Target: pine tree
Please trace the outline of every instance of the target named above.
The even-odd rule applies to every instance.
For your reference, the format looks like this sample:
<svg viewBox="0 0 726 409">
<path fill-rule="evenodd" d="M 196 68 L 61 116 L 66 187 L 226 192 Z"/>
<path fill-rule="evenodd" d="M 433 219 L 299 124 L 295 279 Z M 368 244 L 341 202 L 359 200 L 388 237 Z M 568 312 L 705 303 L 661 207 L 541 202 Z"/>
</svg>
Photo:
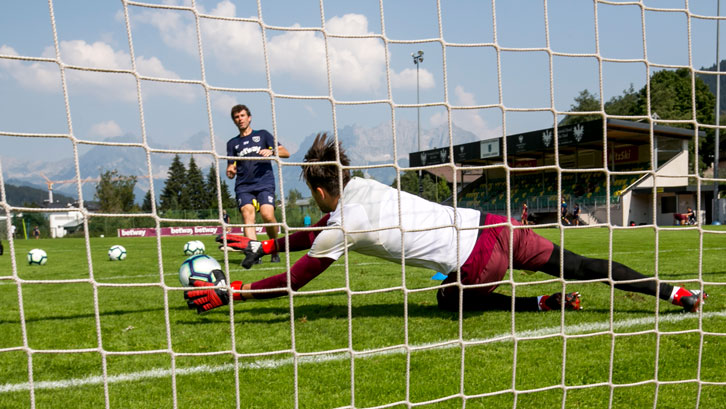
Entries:
<svg viewBox="0 0 726 409">
<path fill-rule="evenodd" d="M 216 168 L 214 164 L 209 168 L 205 184 L 205 197 L 206 207 L 210 209 L 218 209 L 217 194 L 217 183 Z"/>
<path fill-rule="evenodd" d="M 221 183 L 222 190 L 221 191 L 223 208 L 227 209 L 232 208 L 237 208 L 237 204 L 235 199 L 231 195 L 226 181 L 222 180 Z"/>
<path fill-rule="evenodd" d="M 186 182 L 184 187 L 186 196 L 188 200 L 190 210 L 199 210 L 208 209 L 208 205 L 205 192 L 206 188 L 204 178 L 202 172 L 196 164 L 193 155 L 190 159 L 186 174 Z"/>
<path fill-rule="evenodd" d="M 217 209 L 218 205 L 217 192 L 217 174 L 215 165 L 212 165 L 209 170 L 206 180 L 205 187 L 206 185 L 208 208 Z M 222 209 L 229 209 L 236 208 L 236 201 L 230 194 L 226 180 L 222 179 L 220 180 L 221 190 Z"/>
<path fill-rule="evenodd" d="M 142 210 L 146 213 L 150 213 L 152 210 L 152 201 L 151 190 L 148 190 L 146 194 L 145 195 L 142 205 Z"/>
<path fill-rule="evenodd" d="M 160 196 L 160 210 L 164 211 L 171 210 L 179 210 L 188 208 L 188 201 L 185 195 L 186 175 L 186 169 L 184 165 L 176 154 L 168 171 L 164 187 Z"/>
</svg>

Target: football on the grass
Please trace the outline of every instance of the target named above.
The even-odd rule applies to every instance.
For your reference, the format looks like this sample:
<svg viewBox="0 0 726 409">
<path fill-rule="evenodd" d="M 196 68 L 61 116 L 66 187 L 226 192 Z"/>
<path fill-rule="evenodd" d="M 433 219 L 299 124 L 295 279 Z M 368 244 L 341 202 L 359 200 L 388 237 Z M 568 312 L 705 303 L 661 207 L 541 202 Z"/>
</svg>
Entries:
<svg viewBox="0 0 726 409">
<path fill-rule="evenodd" d="M 45 251 L 41 249 L 33 249 L 28 252 L 27 259 L 29 265 L 42 265 L 46 264 L 47 260 L 47 255 Z"/>
<path fill-rule="evenodd" d="M 197 240 L 193 240 L 186 243 L 183 250 L 185 255 L 190 256 L 192 255 L 203 254 L 205 253 L 205 246 L 201 241 Z"/>
<path fill-rule="evenodd" d="M 119 245 L 114 245 L 109 249 L 108 253 L 109 259 L 112 261 L 117 261 L 124 260 L 126 257 L 126 250 L 123 246 Z"/>
<path fill-rule="evenodd" d="M 198 255 L 194 255 L 186 259 L 182 264 L 179 270 L 179 279 L 181 284 L 186 287 L 190 285 L 190 280 L 198 280 L 213 283 L 214 281 L 213 270 L 222 270 L 221 265 L 213 258 L 207 255 L 200 254 Z"/>
</svg>

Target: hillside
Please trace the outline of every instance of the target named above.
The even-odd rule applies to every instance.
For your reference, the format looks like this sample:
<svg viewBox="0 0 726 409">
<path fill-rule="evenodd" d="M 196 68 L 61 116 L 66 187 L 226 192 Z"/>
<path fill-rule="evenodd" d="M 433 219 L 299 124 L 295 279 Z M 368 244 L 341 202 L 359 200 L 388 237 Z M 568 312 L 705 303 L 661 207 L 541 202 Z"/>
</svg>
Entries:
<svg viewBox="0 0 726 409">
<path fill-rule="evenodd" d="M 8 204 L 13 206 L 34 205 L 42 206 L 48 198 L 48 192 L 49 191 L 27 186 L 18 186 L 10 184 L 5 184 L 5 191 Z M 68 196 L 54 192 L 53 198 L 56 204 L 64 205 L 68 203 L 74 203 L 76 200 Z"/>
</svg>

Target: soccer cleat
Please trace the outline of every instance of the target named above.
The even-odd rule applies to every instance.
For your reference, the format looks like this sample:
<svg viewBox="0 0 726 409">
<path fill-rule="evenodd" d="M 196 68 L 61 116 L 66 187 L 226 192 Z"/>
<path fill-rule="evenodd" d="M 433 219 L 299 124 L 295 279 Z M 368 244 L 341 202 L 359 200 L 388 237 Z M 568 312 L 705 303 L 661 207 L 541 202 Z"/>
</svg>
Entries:
<svg viewBox="0 0 726 409">
<path fill-rule="evenodd" d="M 273 253 L 271 256 L 271 263 L 280 263 L 281 261 L 280 257 L 278 253 Z"/>
<path fill-rule="evenodd" d="M 708 294 L 699 290 L 688 290 L 682 287 L 674 287 L 674 293 L 671 297 L 672 304 L 683 307 L 684 312 L 697 312 L 701 305 L 705 304 Z"/>
<path fill-rule="evenodd" d="M 563 301 L 561 292 L 550 295 L 544 295 L 539 298 L 539 309 L 542 311 L 547 311 L 559 309 Z M 579 292 L 565 293 L 564 304 L 566 310 L 582 310 L 581 301 Z"/>
</svg>

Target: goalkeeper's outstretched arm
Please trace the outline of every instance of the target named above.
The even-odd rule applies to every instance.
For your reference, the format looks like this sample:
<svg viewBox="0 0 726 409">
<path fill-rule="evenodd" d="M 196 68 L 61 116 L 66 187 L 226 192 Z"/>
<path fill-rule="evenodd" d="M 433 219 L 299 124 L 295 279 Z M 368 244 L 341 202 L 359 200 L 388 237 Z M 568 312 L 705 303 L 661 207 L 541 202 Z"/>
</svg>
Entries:
<svg viewBox="0 0 726 409">
<path fill-rule="evenodd" d="M 191 286 L 202 288 L 183 292 L 184 296 L 190 309 L 196 309 L 199 314 L 227 304 L 231 301 L 227 289 L 224 274 L 219 270 L 215 270 L 215 281 L 211 283 L 195 280 L 190 281 Z M 233 281 L 229 286 L 233 291 L 232 301 L 244 301 L 248 299 L 263 299 L 279 297 L 288 294 L 288 276 L 287 272 L 271 276 L 253 283 L 245 284 L 241 281 Z M 335 260 L 328 258 L 316 258 L 305 255 L 294 264 L 290 271 L 290 288 L 295 292 L 327 269 Z M 253 293 L 254 290 L 274 290 Z"/>
<path fill-rule="evenodd" d="M 285 272 L 255 282 L 242 285 L 241 290 L 242 290 L 241 297 L 244 299 L 264 299 L 280 297 L 288 294 L 288 274 Z M 315 258 L 308 255 L 305 255 L 295 263 L 290 270 L 290 288 L 294 291 L 298 290 L 315 278 L 328 268 L 335 260 L 328 258 Z M 269 290 L 272 289 L 278 289 L 278 291 L 262 292 L 248 292 L 251 290 Z"/>
</svg>

